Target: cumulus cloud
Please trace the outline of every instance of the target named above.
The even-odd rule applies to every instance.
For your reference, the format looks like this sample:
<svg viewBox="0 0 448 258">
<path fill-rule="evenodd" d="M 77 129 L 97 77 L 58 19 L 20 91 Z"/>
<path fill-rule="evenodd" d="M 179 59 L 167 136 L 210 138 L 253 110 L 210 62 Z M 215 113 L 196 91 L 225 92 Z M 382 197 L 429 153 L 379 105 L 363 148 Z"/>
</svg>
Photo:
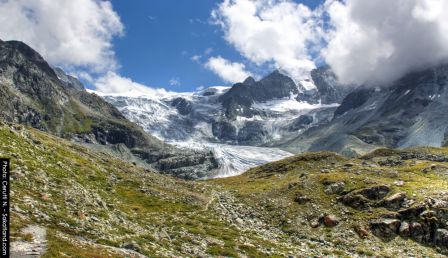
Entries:
<svg viewBox="0 0 448 258">
<path fill-rule="evenodd" d="M 225 40 L 233 46 L 247 60 L 259 67 L 265 63 L 270 64 L 286 73 L 296 80 L 304 79 L 315 66 L 316 59 L 330 65 L 342 83 L 351 84 L 388 84 L 413 70 L 448 61 L 448 20 L 445 15 L 448 11 L 448 0 L 377 0 L 373 1 L 357 0 L 328 0 L 314 10 L 290 0 L 224 0 L 211 14 L 213 22 L 222 28 Z"/>
<path fill-rule="evenodd" d="M 19 40 L 28 44 L 42 54 L 51 64 L 63 67 L 67 69 L 82 67 L 95 72 L 101 72 L 116 69 L 118 65 L 115 59 L 112 47 L 112 40 L 114 36 L 123 35 L 123 26 L 118 15 L 113 9 L 110 1 L 88 0 L 56 0 L 1 0 L 0 5 L 0 38 L 4 40 Z"/>
<path fill-rule="evenodd" d="M 280 0 L 224 0 L 211 14 L 213 22 L 221 27 L 224 32 L 224 36 L 225 40 L 235 47 L 241 55 L 257 65 L 262 65 L 265 63 L 273 63 L 275 67 L 287 73 L 295 79 L 301 79 L 308 76 L 310 71 L 315 67 L 311 53 L 315 45 L 319 45 L 321 38 L 321 22 L 318 18 L 320 13 L 317 11 L 310 10 L 307 6 L 290 1 Z"/>
<path fill-rule="evenodd" d="M 327 9 L 330 20 L 331 29 L 328 33 L 328 46 L 322 51 L 322 55 L 326 61 L 331 66 L 342 82 L 347 83 L 388 83 L 413 70 L 432 65 L 448 60 L 448 20 L 446 15 L 448 11 L 448 0 L 377 0 L 373 1 L 355 0 L 348 0 L 344 2 L 336 1 L 327 1 Z"/>
<path fill-rule="evenodd" d="M 170 93 L 163 89 L 158 89 L 152 88 L 147 86 L 133 81 L 129 78 L 121 76 L 114 72 L 109 71 L 106 74 L 95 81 L 94 85 L 97 91 L 107 94 L 124 94 L 122 95 L 130 94 L 136 96 L 140 95 L 159 96 L 164 96 Z"/>
<path fill-rule="evenodd" d="M 206 68 L 212 71 L 216 74 L 223 80 L 226 82 L 233 83 L 240 82 L 247 78 L 247 77 L 251 76 L 251 73 L 245 70 L 245 65 L 241 63 L 233 62 L 228 61 L 230 60 L 225 59 L 220 56 L 216 56 L 218 57 L 213 57 L 209 58 L 205 65 Z"/>
</svg>

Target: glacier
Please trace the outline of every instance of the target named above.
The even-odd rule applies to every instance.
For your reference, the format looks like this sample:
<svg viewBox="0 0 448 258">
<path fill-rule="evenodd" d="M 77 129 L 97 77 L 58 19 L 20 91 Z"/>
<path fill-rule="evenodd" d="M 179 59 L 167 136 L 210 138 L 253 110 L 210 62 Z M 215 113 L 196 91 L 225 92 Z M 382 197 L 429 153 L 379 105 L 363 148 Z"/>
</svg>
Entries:
<svg viewBox="0 0 448 258">
<path fill-rule="evenodd" d="M 126 118 L 142 127 L 144 130 L 163 141 L 182 148 L 186 148 L 211 151 L 214 155 L 219 164 L 219 168 L 211 172 L 208 177 L 224 177 L 238 175 L 253 167 L 294 155 L 284 150 L 274 147 L 278 144 L 296 136 L 318 121 L 328 119 L 326 110 L 333 110 L 338 104 L 323 105 L 319 103 L 315 104 L 297 101 L 294 96 L 287 98 L 254 103 L 253 108 L 263 114 L 250 117 L 239 116 L 232 120 L 227 120 L 223 114 L 223 109 L 217 98 L 231 88 L 224 86 L 214 86 L 200 91 L 183 93 L 167 92 L 150 94 L 146 92 L 133 91 L 116 94 L 105 93 L 89 90 L 89 92 L 97 94 L 116 107 Z M 236 140 L 231 141 L 220 139 L 216 136 L 213 127 L 217 121 L 229 123 L 236 132 L 243 132 L 250 125 L 250 134 L 255 134 L 257 141 L 248 143 Z M 297 119 L 302 116 L 309 116 L 313 123 L 304 125 L 296 129 Z"/>
</svg>

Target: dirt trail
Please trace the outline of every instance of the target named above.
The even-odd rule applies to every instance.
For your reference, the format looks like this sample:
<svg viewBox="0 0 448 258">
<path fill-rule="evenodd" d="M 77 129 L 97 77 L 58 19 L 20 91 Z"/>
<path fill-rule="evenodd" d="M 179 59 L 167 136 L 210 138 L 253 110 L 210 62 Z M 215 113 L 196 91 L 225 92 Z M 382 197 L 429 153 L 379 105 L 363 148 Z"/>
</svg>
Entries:
<svg viewBox="0 0 448 258">
<path fill-rule="evenodd" d="M 25 227 L 22 231 L 23 234 L 32 234 L 32 242 L 22 241 L 15 241 L 11 243 L 11 252 L 10 254 L 12 258 L 32 258 L 41 257 L 46 251 L 47 247 L 47 243 L 46 236 L 47 232 L 46 228 L 39 226 L 33 225 Z"/>
</svg>

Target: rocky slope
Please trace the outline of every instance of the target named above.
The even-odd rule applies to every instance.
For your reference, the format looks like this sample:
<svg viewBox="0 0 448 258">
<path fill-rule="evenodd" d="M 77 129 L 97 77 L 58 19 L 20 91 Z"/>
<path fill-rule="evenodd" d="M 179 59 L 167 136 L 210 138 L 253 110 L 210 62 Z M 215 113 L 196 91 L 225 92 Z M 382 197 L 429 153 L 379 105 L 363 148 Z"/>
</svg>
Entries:
<svg viewBox="0 0 448 258">
<path fill-rule="evenodd" d="M 379 147 L 385 147 L 398 148 L 416 146 L 446 146 L 448 137 L 448 88 L 448 65 L 442 65 L 410 73 L 388 87 L 360 88 L 348 95 L 335 112 L 333 120 L 329 123 L 312 129 L 295 139 L 285 144 L 284 147 L 292 151 L 332 150 L 352 155 L 365 153 Z"/>
<path fill-rule="evenodd" d="M 61 137 L 85 143 L 94 148 L 110 152 L 143 165 L 149 165 L 153 168 L 163 172 L 186 178 L 195 178 L 202 177 L 218 166 L 210 152 L 204 152 L 188 150 L 181 150 L 166 144 L 146 133 L 141 128 L 129 121 L 114 107 L 98 96 L 85 91 L 81 83 L 75 78 L 65 74 L 62 70 L 51 68 L 45 60 L 36 52 L 22 42 L 14 41 L 0 42 L 0 118 L 5 121 L 25 124 Z"/>
<path fill-rule="evenodd" d="M 75 256 L 80 257 L 223 257 L 312 257 L 316 256 L 359 257 L 373 256 L 386 257 L 444 257 L 448 250 L 448 184 L 448 150 L 432 148 L 410 149 L 401 151 L 381 150 L 358 159 L 350 159 L 327 152 L 303 154 L 255 168 L 239 176 L 205 181 L 185 181 L 165 176 L 117 159 L 108 154 L 95 152 L 80 145 L 21 125 L 0 123 L 0 156 L 11 157 L 12 173 L 11 187 L 13 252 L 24 252 L 27 246 L 36 246 L 34 252 L 49 257 Z"/>
</svg>

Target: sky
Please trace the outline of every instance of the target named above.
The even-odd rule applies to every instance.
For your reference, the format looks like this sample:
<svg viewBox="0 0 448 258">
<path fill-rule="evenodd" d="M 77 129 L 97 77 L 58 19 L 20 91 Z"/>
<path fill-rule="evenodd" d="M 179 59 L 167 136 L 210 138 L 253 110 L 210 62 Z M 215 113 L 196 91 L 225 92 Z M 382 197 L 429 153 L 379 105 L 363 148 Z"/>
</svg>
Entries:
<svg viewBox="0 0 448 258">
<path fill-rule="evenodd" d="M 144 84 L 164 88 L 175 91 L 192 91 L 201 86 L 228 85 L 236 81 L 225 81 L 215 73 L 204 67 L 204 63 L 211 57 L 221 56 L 232 62 L 245 63 L 245 58 L 231 45 L 226 42 L 220 28 L 211 21 L 211 12 L 223 1 L 209 0 L 199 0 L 194 2 L 174 0 L 157 0 L 153 1 L 139 0 L 133 0 L 131 5 L 128 1 L 118 0 L 113 0 L 112 5 L 120 17 L 125 29 L 125 35 L 114 39 L 113 44 L 117 58 L 121 66 L 119 70 L 122 75 Z M 260 77 L 271 71 L 268 66 L 263 68 L 251 67 Z M 300 1 L 312 7 L 317 6 L 318 0 Z"/>
<path fill-rule="evenodd" d="M 107 93 L 124 93 L 130 91 L 145 92 L 149 94 L 163 94 L 168 91 L 184 92 L 198 90 L 208 86 L 227 85 L 242 81 L 249 76 L 259 79 L 276 69 L 289 76 L 298 83 L 302 80 L 309 79 L 311 70 L 322 65 L 329 65 L 342 84 L 371 85 L 388 85 L 410 71 L 448 61 L 448 0 L 377 0 L 373 1 L 357 0 L 202 0 L 190 1 L 168 0 L 110 0 L 0 0 L 0 40 L 21 40 L 37 50 L 51 65 L 61 67 L 67 72 L 77 77 L 90 88 Z"/>
</svg>

